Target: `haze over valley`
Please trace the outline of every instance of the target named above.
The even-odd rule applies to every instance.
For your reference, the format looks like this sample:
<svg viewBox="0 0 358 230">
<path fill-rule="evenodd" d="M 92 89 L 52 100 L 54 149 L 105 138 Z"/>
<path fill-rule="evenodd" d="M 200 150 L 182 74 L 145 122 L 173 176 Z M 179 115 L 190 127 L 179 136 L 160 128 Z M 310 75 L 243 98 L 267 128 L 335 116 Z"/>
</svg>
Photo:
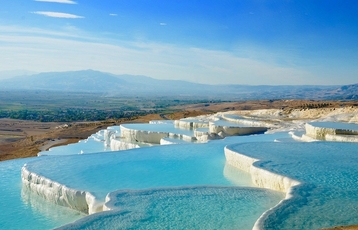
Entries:
<svg viewBox="0 0 358 230">
<path fill-rule="evenodd" d="M 84 70 L 80 71 L 56 72 L 48 72 L 29 75 L 18 76 L 0 80 L 0 90 L 39 90 L 52 91 L 75 92 L 85 92 L 100 93 L 106 96 L 179 96 L 195 97 L 199 96 L 204 99 L 244 100 L 267 99 L 313 99 L 317 100 L 340 99 L 357 99 L 358 91 L 358 84 L 350 85 L 250 85 L 238 85 L 232 84 L 228 85 L 222 84 L 201 84 L 180 80 L 160 80 L 145 76 L 139 75 L 118 75 L 92 70 Z"/>
</svg>

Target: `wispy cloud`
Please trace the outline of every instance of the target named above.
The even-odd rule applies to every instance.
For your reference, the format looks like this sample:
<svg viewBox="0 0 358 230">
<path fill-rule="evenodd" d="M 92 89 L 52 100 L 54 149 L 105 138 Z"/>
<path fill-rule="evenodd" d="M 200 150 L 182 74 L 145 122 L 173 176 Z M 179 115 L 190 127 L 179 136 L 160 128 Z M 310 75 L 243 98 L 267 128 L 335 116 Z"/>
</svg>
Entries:
<svg viewBox="0 0 358 230">
<path fill-rule="evenodd" d="M 47 30 L 34 27 L 27 28 L 16 26 L 4 26 L 0 25 L 0 33 L 5 34 L 16 34 L 20 36 L 26 36 L 33 35 L 47 37 L 61 37 L 74 38 L 78 38 L 89 37 L 85 32 L 74 26 L 70 25 L 66 25 L 61 28 L 60 29 L 55 31 L 53 30 Z M 93 35 L 91 38 L 96 39 Z"/>
<path fill-rule="evenodd" d="M 37 12 L 32 12 L 32 13 L 46 16 L 50 17 L 61 18 L 69 18 L 73 19 L 80 18 L 84 18 L 84 17 L 72 14 L 57 12 L 41 11 L 35 11 Z"/>
<path fill-rule="evenodd" d="M 52 2 L 56 3 L 71 4 L 76 4 L 78 3 L 71 0 L 35 0 L 33 1 L 44 2 Z"/>
<path fill-rule="evenodd" d="M 270 85 L 295 84 L 332 84 L 343 85 L 342 79 L 334 77 L 341 73 L 337 63 L 325 71 L 326 66 L 310 68 L 305 66 L 282 65 L 270 59 L 273 51 L 253 46 L 247 47 L 247 52 L 243 48 L 236 52 L 175 46 L 168 44 L 137 42 L 110 42 L 99 39 L 88 40 L 86 35 L 80 39 L 76 37 L 62 36 L 68 31 L 44 31 L 32 28 L 16 28 L 0 26 L 0 71 L 20 68 L 38 72 L 75 70 L 86 69 L 95 69 L 116 74 L 124 74 L 145 75 L 160 79 L 178 79 L 213 84 L 250 84 L 257 85 L 266 84 Z M 356 83 L 356 74 L 358 67 L 352 65 L 346 83 Z M 277 52 L 277 56 L 283 56 L 290 59 L 289 54 Z M 261 50 L 262 53 L 248 52 L 253 50 Z M 29 33 L 32 29 L 36 33 Z M 77 29 L 71 27 L 68 29 Z"/>
<path fill-rule="evenodd" d="M 161 21 L 160 26 L 166 26 L 168 24 L 163 22 L 162 22 Z"/>
<path fill-rule="evenodd" d="M 113 16 L 119 16 L 117 14 L 111 13 L 108 15 Z"/>
<path fill-rule="evenodd" d="M 279 67 L 247 58 L 241 58 L 227 52 L 194 48 L 177 47 L 166 44 L 136 43 L 125 43 L 116 45 L 96 42 L 86 42 L 78 40 L 48 37 L 32 36 L 0 35 L 0 62 L 9 69 L 13 69 L 19 66 L 26 69 L 38 72 L 76 70 L 89 68 L 119 74 L 147 75 L 159 79 L 177 79 L 193 81 L 192 76 L 196 76 L 195 81 L 200 83 L 219 84 L 288 84 L 294 80 L 298 83 L 310 81 L 303 77 L 311 77 L 309 73 L 295 69 Z"/>
</svg>

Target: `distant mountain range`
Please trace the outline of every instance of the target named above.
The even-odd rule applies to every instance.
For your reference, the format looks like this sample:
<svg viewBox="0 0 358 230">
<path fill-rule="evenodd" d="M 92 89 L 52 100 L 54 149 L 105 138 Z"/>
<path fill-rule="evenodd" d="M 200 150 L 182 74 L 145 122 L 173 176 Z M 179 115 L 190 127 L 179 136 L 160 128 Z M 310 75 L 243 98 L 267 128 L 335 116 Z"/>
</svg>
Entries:
<svg viewBox="0 0 358 230">
<path fill-rule="evenodd" d="M 50 72 L 21 76 L 0 80 L 0 90 L 40 90 L 102 93 L 114 96 L 141 96 L 145 95 L 172 96 L 178 95 L 195 96 L 203 96 L 216 98 L 248 100 L 259 99 L 277 99 L 281 98 L 292 99 L 358 99 L 358 84 L 341 86 L 334 86 L 290 85 L 280 86 L 260 85 L 256 86 L 246 85 L 215 85 L 191 83 L 186 81 L 170 80 L 159 80 L 144 76 L 134 75 L 116 75 L 93 70 L 83 70 L 81 71 L 55 72 Z"/>
</svg>

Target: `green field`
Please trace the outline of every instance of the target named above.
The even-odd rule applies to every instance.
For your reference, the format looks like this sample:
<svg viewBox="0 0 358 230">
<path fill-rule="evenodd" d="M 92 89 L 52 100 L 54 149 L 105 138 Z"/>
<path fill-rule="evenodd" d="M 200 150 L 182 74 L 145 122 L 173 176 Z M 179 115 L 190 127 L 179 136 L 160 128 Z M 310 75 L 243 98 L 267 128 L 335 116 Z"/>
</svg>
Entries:
<svg viewBox="0 0 358 230">
<path fill-rule="evenodd" d="M 185 96 L 177 97 L 150 96 L 144 97 L 113 97 L 97 93 L 85 93 L 49 91 L 0 91 L 0 118 L 8 118 L 41 121 L 45 122 L 56 121 L 97 121 L 101 120 L 126 118 L 153 113 L 166 113 L 176 111 L 170 108 L 174 106 L 198 103 L 207 103 L 209 99 Z"/>
</svg>

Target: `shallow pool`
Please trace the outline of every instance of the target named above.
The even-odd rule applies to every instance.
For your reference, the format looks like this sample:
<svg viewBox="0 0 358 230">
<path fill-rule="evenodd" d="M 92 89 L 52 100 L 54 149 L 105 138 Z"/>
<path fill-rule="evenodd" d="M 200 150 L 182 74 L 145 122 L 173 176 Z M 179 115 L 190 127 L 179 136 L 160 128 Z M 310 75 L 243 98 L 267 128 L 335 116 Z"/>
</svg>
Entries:
<svg viewBox="0 0 358 230">
<path fill-rule="evenodd" d="M 37 195 L 22 192 L 21 171 L 21 167 L 26 163 L 37 159 L 39 158 L 28 158 L 24 159 L 12 160 L 0 162 L 0 181 L 1 179 L 0 188 L 1 193 L 0 196 L 0 229 L 31 229 L 35 230 L 42 229 L 52 229 L 86 216 L 83 213 L 64 207 L 56 205 L 46 201 Z"/>
</svg>

